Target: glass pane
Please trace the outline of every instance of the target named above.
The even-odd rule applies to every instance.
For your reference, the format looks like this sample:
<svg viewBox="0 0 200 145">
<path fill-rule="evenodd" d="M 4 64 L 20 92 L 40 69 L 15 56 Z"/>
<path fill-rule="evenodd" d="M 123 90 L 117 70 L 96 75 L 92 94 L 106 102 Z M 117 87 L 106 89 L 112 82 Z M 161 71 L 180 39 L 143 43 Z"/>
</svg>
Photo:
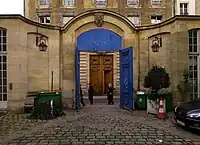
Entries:
<svg viewBox="0 0 200 145">
<path fill-rule="evenodd" d="M 6 37 L 3 37 L 3 43 L 7 44 L 6 43 Z"/>
<path fill-rule="evenodd" d="M 7 79 L 3 79 L 3 86 L 6 85 L 7 85 Z"/>
<path fill-rule="evenodd" d="M 193 30 L 193 37 L 197 37 L 197 30 Z"/>
<path fill-rule="evenodd" d="M 7 71 L 3 71 L 3 78 L 6 78 L 7 76 Z"/>
<path fill-rule="evenodd" d="M 5 56 L 3 56 L 3 62 L 6 63 L 7 61 L 7 57 Z"/>
<path fill-rule="evenodd" d="M 7 64 L 5 63 L 3 63 L 3 70 L 7 70 Z"/>
<path fill-rule="evenodd" d="M 194 92 L 197 93 L 198 91 L 198 87 L 196 86 L 194 86 Z"/>
<path fill-rule="evenodd" d="M 189 31 L 189 37 L 192 37 L 192 31 Z"/>
<path fill-rule="evenodd" d="M 197 38 L 193 38 L 193 44 L 197 45 Z"/>
<path fill-rule="evenodd" d="M 189 38 L 189 45 L 192 45 L 193 44 L 192 39 L 193 38 Z"/>
<path fill-rule="evenodd" d="M 6 44 L 3 44 L 3 51 L 7 51 L 6 46 Z"/>
<path fill-rule="evenodd" d="M 194 78 L 195 78 L 199 77 L 196 75 L 198 74 L 197 71 L 194 71 Z"/>
<path fill-rule="evenodd" d="M 3 30 L 3 36 L 7 37 L 6 36 L 6 30 Z"/>
<path fill-rule="evenodd" d="M 3 93 L 7 93 L 7 86 L 3 86 Z"/>
<path fill-rule="evenodd" d="M 2 95 L 1 93 L 0 95 L 0 101 L 2 101 L 3 100 Z"/>
<path fill-rule="evenodd" d="M 1 80 L 3 76 L 2 75 L 2 71 L 0 69 L 0 78 Z"/>
<path fill-rule="evenodd" d="M 189 45 L 189 52 L 193 52 L 192 45 Z"/>
<path fill-rule="evenodd" d="M 3 94 L 3 101 L 7 101 L 7 94 Z"/>
<path fill-rule="evenodd" d="M 197 52 L 197 45 L 193 45 L 193 52 Z"/>
<path fill-rule="evenodd" d="M 1 35 L 0 38 L 0 44 L 3 42 L 2 39 Z"/>
</svg>

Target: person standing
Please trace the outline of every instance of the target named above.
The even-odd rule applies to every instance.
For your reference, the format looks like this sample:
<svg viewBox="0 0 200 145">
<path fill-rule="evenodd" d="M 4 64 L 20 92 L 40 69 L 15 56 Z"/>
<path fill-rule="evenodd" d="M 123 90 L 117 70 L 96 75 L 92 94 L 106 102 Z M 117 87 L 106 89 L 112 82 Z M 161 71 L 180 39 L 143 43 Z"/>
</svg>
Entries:
<svg viewBox="0 0 200 145">
<path fill-rule="evenodd" d="M 85 106 L 85 102 L 84 102 L 82 90 L 81 85 L 80 86 L 80 95 L 81 103 L 83 107 Z"/>
<path fill-rule="evenodd" d="M 92 83 L 89 83 L 88 94 L 89 99 L 90 103 L 91 106 L 93 103 L 93 88 Z"/>
<path fill-rule="evenodd" d="M 114 104 L 113 97 L 113 90 L 114 90 L 111 83 L 108 84 L 107 97 L 108 101 L 108 105 L 112 104 L 113 105 Z"/>
</svg>

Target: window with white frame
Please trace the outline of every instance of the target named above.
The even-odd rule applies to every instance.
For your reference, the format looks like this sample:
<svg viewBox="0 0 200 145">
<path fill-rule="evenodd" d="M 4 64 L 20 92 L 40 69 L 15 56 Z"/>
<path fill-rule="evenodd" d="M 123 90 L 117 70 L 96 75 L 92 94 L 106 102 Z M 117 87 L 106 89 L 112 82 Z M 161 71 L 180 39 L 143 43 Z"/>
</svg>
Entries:
<svg viewBox="0 0 200 145">
<path fill-rule="evenodd" d="M 180 15 L 188 15 L 188 3 L 180 3 Z"/>
<path fill-rule="evenodd" d="M 65 24 L 70 21 L 73 17 L 71 16 L 63 16 L 63 24 Z"/>
<path fill-rule="evenodd" d="M 75 0 L 64 0 L 64 5 L 69 6 L 75 6 Z"/>
<path fill-rule="evenodd" d="M 190 78 L 190 82 L 192 85 L 190 96 L 190 100 L 193 100 L 198 98 L 199 92 L 199 82 L 200 78 L 199 77 L 199 67 L 200 63 L 199 62 L 199 54 L 200 52 L 199 47 L 200 49 L 199 45 L 199 41 L 197 40 L 200 40 L 198 37 L 200 36 L 199 33 L 200 35 L 199 31 L 195 30 L 190 30 L 189 33 L 189 66 Z"/>
<path fill-rule="evenodd" d="M 107 4 L 107 0 L 94 0 L 94 2 L 97 8 L 98 7 L 105 7 Z"/>
<path fill-rule="evenodd" d="M 135 26 L 139 26 L 140 25 L 140 21 L 139 16 L 128 16 L 128 18 Z"/>
<path fill-rule="evenodd" d="M 3 101 L 7 101 L 7 31 L 5 30 L 0 30 L 0 102 Z"/>
<path fill-rule="evenodd" d="M 161 5 L 162 4 L 162 0 L 151 0 L 153 6 L 154 5 Z"/>
<path fill-rule="evenodd" d="M 139 4 L 139 0 L 127 0 L 127 6 L 134 6 Z"/>
<path fill-rule="evenodd" d="M 50 17 L 48 16 L 40 16 L 39 18 L 39 22 L 45 24 L 50 24 L 51 20 L 50 22 Z"/>
<path fill-rule="evenodd" d="M 153 24 L 157 24 L 161 22 L 162 22 L 162 16 L 151 16 L 151 23 Z"/>
<path fill-rule="evenodd" d="M 40 5 L 49 5 L 49 3 L 50 5 L 49 0 L 40 0 Z"/>
</svg>

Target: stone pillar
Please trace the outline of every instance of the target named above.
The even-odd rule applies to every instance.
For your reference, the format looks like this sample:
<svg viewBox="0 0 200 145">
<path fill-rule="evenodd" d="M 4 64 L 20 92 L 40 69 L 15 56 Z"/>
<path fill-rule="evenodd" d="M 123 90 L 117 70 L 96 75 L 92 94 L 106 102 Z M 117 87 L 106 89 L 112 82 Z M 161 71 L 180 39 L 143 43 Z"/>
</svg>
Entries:
<svg viewBox="0 0 200 145">
<path fill-rule="evenodd" d="M 78 10 L 83 10 L 84 8 L 84 0 L 76 0 L 76 6 Z"/>
<path fill-rule="evenodd" d="M 169 19 L 169 18 L 173 17 L 173 12 L 172 14 L 173 10 L 173 5 L 174 5 L 172 1 L 170 1 L 164 0 L 163 3 L 163 7 L 165 7 L 165 20 Z"/>
<path fill-rule="evenodd" d="M 37 18 L 38 20 L 36 11 L 37 5 L 37 0 L 26 0 L 25 3 L 25 17 L 26 17 L 32 20 L 37 20 Z"/>
<path fill-rule="evenodd" d="M 151 23 L 150 18 L 151 16 L 149 14 L 149 10 L 148 10 L 151 4 L 151 0 L 140 0 L 141 8 L 142 6 L 141 19 L 141 25 L 151 24 L 149 23 Z"/>
<path fill-rule="evenodd" d="M 126 0 L 119 0 L 118 2 L 118 6 L 119 12 L 123 15 L 125 15 L 125 10 L 126 4 Z"/>
<path fill-rule="evenodd" d="M 51 6 L 52 10 L 51 15 L 51 24 L 54 25 L 61 25 L 62 24 L 61 19 L 62 21 L 62 14 L 60 10 L 60 6 L 62 5 L 62 0 L 52 0 Z"/>
</svg>

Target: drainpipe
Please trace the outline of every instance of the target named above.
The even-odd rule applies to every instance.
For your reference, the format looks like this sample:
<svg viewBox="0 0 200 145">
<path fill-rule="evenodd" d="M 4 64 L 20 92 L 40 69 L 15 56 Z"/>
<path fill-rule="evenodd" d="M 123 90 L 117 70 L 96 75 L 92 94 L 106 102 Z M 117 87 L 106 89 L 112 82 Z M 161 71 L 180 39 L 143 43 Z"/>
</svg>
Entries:
<svg viewBox="0 0 200 145">
<path fill-rule="evenodd" d="M 138 55 L 137 53 L 138 57 L 138 83 L 137 90 L 140 90 L 140 35 L 139 37 L 140 34 L 138 30 L 136 34 L 137 34 L 138 51 Z"/>
</svg>

